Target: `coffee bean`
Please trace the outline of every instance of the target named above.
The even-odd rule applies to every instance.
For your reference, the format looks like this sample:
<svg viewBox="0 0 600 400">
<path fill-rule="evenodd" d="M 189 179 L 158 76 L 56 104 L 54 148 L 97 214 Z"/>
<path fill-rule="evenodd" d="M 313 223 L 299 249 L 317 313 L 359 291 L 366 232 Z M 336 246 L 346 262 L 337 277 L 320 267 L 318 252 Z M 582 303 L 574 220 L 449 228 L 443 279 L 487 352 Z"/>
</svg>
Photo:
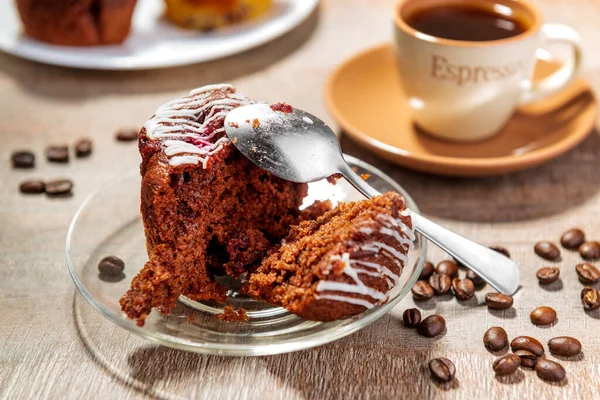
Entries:
<svg viewBox="0 0 600 400">
<path fill-rule="evenodd" d="M 546 241 L 542 241 L 537 243 L 534 248 L 535 253 L 539 256 L 547 260 L 552 261 L 557 261 L 560 257 L 560 251 L 554 243 Z"/>
<path fill-rule="evenodd" d="M 582 347 L 580 341 L 572 337 L 564 336 L 552 338 L 548 342 L 548 346 L 551 353 L 562 356 L 574 356 L 578 355 L 581 351 Z"/>
<path fill-rule="evenodd" d="M 496 326 L 492 327 L 485 332 L 483 339 L 484 345 L 488 350 L 493 351 L 500 351 L 508 346 L 508 337 L 506 331 L 500 327 Z"/>
<path fill-rule="evenodd" d="M 558 363 L 550 360 L 545 359 L 541 359 L 536 362 L 535 370 L 538 377 L 542 379 L 547 381 L 556 382 L 560 381 L 564 379 L 566 375 L 564 368 Z"/>
<path fill-rule="evenodd" d="M 132 141 L 137 141 L 139 132 L 137 129 L 122 129 L 117 132 L 115 138 L 119 141 L 125 141 L 123 142 Z"/>
<path fill-rule="evenodd" d="M 46 183 L 45 190 L 48 195 L 55 196 L 68 194 L 71 192 L 73 185 L 72 181 L 67 179 L 57 179 L 59 180 L 54 180 Z"/>
<path fill-rule="evenodd" d="M 80 158 L 89 156 L 92 152 L 93 145 L 91 139 L 87 138 L 82 138 L 75 142 L 74 148 L 75 146 L 75 151 L 76 157 Z"/>
<path fill-rule="evenodd" d="M 471 299 L 474 295 L 474 286 L 473 282 L 469 279 L 464 279 L 454 278 L 452 281 L 452 290 L 455 296 L 459 300 L 467 300 Z"/>
<path fill-rule="evenodd" d="M 416 328 L 419 324 L 421 321 L 421 314 L 419 310 L 415 308 L 410 308 L 412 309 L 406 309 L 403 314 L 403 322 L 405 326 L 412 328 Z"/>
<path fill-rule="evenodd" d="M 119 258 L 115 256 L 107 256 L 101 260 L 98 264 L 98 269 L 102 275 L 109 277 L 113 277 L 118 276 L 123 273 L 125 266 L 124 262 Z"/>
<path fill-rule="evenodd" d="M 530 318 L 532 323 L 538 325 L 547 325 L 551 324 L 556 321 L 556 311 L 550 307 L 544 306 L 534 309 L 530 314 Z"/>
<path fill-rule="evenodd" d="M 489 246 L 489 248 L 495 251 L 504 255 L 509 258 L 510 258 L 510 253 L 506 248 L 499 246 Z"/>
<path fill-rule="evenodd" d="M 26 180 L 21 183 L 19 187 L 20 192 L 26 194 L 36 194 L 43 193 L 45 190 L 45 184 L 43 181 L 39 180 Z"/>
<path fill-rule="evenodd" d="M 563 247 L 570 250 L 576 250 L 579 246 L 585 242 L 585 234 L 582 230 L 577 228 L 573 228 L 565 232 L 561 237 L 560 242 Z"/>
<path fill-rule="evenodd" d="M 600 271 L 593 265 L 589 263 L 583 263 L 576 265 L 576 271 L 580 281 L 585 284 L 592 284 L 600 282 Z"/>
<path fill-rule="evenodd" d="M 513 306 L 513 299 L 511 296 L 499 293 L 487 293 L 485 297 L 485 302 L 490 309 L 501 310 L 507 309 Z"/>
<path fill-rule="evenodd" d="M 433 298 L 434 294 L 433 288 L 426 282 L 419 280 L 413 286 L 411 290 L 414 299 L 418 301 L 424 301 Z"/>
<path fill-rule="evenodd" d="M 517 355 L 513 354 L 507 354 L 495 360 L 492 367 L 494 371 L 497 375 L 506 375 L 514 373 L 518 369 L 521 364 L 521 359 Z"/>
<path fill-rule="evenodd" d="M 589 287 L 585 287 L 581 293 L 581 298 L 583 306 L 586 311 L 592 311 L 596 310 L 600 308 L 600 293 L 595 288 Z"/>
<path fill-rule="evenodd" d="M 417 332 L 423 336 L 430 338 L 434 337 L 442 333 L 446 327 L 446 323 L 443 317 L 439 315 L 435 314 L 436 315 L 431 315 L 422 320 L 417 329 Z"/>
<path fill-rule="evenodd" d="M 520 358 L 522 367 L 530 368 L 534 368 L 537 362 L 537 359 L 536 355 L 529 351 L 525 350 L 517 350 L 513 353 L 516 355 Z"/>
<path fill-rule="evenodd" d="M 536 276 L 540 284 L 549 284 L 554 282 L 558 280 L 560 273 L 560 269 L 553 267 L 545 267 L 537 270 Z"/>
<path fill-rule="evenodd" d="M 510 344 L 512 351 L 514 352 L 518 350 L 526 350 L 532 353 L 538 357 L 544 356 L 544 350 L 543 346 L 537 339 L 527 336 L 518 336 L 513 339 Z"/>
<path fill-rule="evenodd" d="M 438 380 L 444 382 L 450 381 L 454 379 L 455 373 L 455 366 L 451 361 L 446 358 L 437 358 L 429 361 L 429 369 L 433 377 Z"/>
<path fill-rule="evenodd" d="M 450 291 L 452 285 L 452 281 L 450 277 L 444 274 L 433 274 L 429 279 L 429 284 L 433 289 L 435 294 L 439 295 L 444 294 Z"/>
<path fill-rule="evenodd" d="M 466 271 L 466 278 L 471 280 L 477 289 L 478 288 L 483 287 L 486 283 L 481 277 L 471 270 Z"/>
<path fill-rule="evenodd" d="M 17 151 L 12 154 L 11 159 L 13 168 L 31 168 L 35 167 L 35 156 L 32 152 L 28 151 Z"/>
<path fill-rule="evenodd" d="M 53 145 L 46 148 L 46 157 L 48 161 L 52 162 L 65 163 L 69 163 L 69 153 L 68 146 L 58 145 Z"/>
<path fill-rule="evenodd" d="M 427 280 L 433 274 L 435 269 L 434 265 L 430 262 L 426 261 L 423 266 L 423 268 L 419 277 L 419 280 Z"/>
<path fill-rule="evenodd" d="M 578 250 L 583 259 L 590 260 L 595 260 L 600 259 L 600 242 L 596 241 L 590 241 L 586 242 L 579 246 Z"/>
<path fill-rule="evenodd" d="M 439 274 L 443 274 L 447 275 L 451 278 L 456 277 L 458 274 L 458 266 L 456 262 L 451 260 L 446 260 L 439 263 L 436 268 L 436 272 Z"/>
</svg>

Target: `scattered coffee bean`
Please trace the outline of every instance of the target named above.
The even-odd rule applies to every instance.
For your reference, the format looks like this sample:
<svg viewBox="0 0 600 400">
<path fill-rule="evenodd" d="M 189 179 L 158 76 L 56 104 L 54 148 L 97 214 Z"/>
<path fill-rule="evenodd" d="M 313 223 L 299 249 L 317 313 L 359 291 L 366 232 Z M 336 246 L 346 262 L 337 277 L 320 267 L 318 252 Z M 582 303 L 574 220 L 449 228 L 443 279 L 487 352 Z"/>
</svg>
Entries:
<svg viewBox="0 0 600 400">
<path fill-rule="evenodd" d="M 436 268 L 436 272 L 439 274 L 443 274 L 447 275 L 451 278 L 456 277 L 458 274 L 458 266 L 456 262 L 452 260 L 446 260 L 439 263 Z"/>
<path fill-rule="evenodd" d="M 600 259 L 600 242 L 596 241 L 590 241 L 586 242 L 579 246 L 578 250 L 583 259 L 590 260 L 595 260 Z"/>
<path fill-rule="evenodd" d="M 535 253 L 539 256 L 547 260 L 552 261 L 556 261 L 560 259 L 560 251 L 554 243 L 546 241 L 542 241 L 537 243 L 534 248 Z"/>
<path fill-rule="evenodd" d="M 483 287 L 486 283 L 481 277 L 471 270 L 467 270 L 466 274 L 466 278 L 471 280 L 477 289 L 478 288 Z"/>
<path fill-rule="evenodd" d="M 130 128 L 132 129 L 122 129 L 117 132 L 115 138 L 119 141 L 125 141 L 123 142 L 132 141 L 137 141 L 139 132 L 137 129 Z"/>
<path fill-rule="evenodd" d="M 592 311 L 596 310 L 600 308 L 600 293 L 595 288 L 589 287 L 585 287 L 581 293 L 581 298 L 583 306 L 586 311 Z"/>
<path fill-rule="evenodd" d="M 427 282 L 419 280 L 413 286 L 411 290 L 414 299 L 418 301 L 424 301 L 433 298 L 434 294 L 434 290 Z"/>
<path fill-rule="evenodd" d="M 495 360 L 492 366 L 494 371 L 497 375 L 508 375 L 514 373 L 518 369 L 521 364 L 521 359 L 517 355 L 513 354 L 507 354 Z"/>
<path fill-rule="evenodd" d="M 429 369 L 433 377 L 438 380 L 444 382 L 450 381 L 454 379 L 455 373 L 455 366 L 451 361 L 446 358 L 437 358 L 429 361 Z"/>
<path fill-rule="evenodd" d="M 67 179 L 57 179 L 59 180 L 54 180 L 46 183 L 45 190 L 48 195 L 55 196 L 68 194 L 71 192 L 73 185 L 72 181 Z"/>
<path fill-rule="evenodd" d="M 11 159 L 13 168 L 31 168 L 35 167 L 35 156 L 32 152 L 28 151 L 17 151 L 12 154 Z"/>
<path fill-rule="evenodd" d="M 560 240 L 561 245 L 565 248 L 571 250 L 577 250 L 578 247 L 585 242 L 585 234 L 581 229 L 575 228 L 567 231 L 563 234 Z"/>
<path fill-rule="evenodd" d="M 45 184 L 43 181 L 39 180 L 26 180 L 21 183 L 19 187 L 20 192 L 26 194 L 36 194 L 43 193 L 45 190 Z"/>
<path fill-rule="evenodd" d="M 585 284 L 592 284 L 600 282 L 600 271 L 593 265 L 589 263 L 583 263 L 576 265 L 576 271 L 580 281 Z"/>
<path fill-rule="evenodd" d="M 118 276 L 123 273 L 125 266 L 124 262 L 119 258 L 115 256 L 107 256 L 101 260 L 98 264 L 98 269 L 100 272 L 100 274 L 110 277 Z"/>
<path fill-rule="evenodd" d="M 429 279 L 429 283 L 433 290 L 436 295 L 441 295 L 447 293 L 451 288 L 452 284 L 452 280 L 448 275 L 442 274 L 433 274 Z"/>
<path fill-rule="evenodd" d="M 489 246 L 489 248 L 495 251 L 504 255 L 509 258 L 510 258 L 510 253 L 506 248 L 499 246 Z"/>
<path fill-rule="evenodd" d="M 551 324 L 556 321 L 556 316 L 557 318 L 556 312 L 553 308 L 544 306 L 534 309 L 530 314 L 530 318 L 532 323 L 538 325 L 547 325 Z"/>
<path fill-rule="evenodd" d="M 582 347 L 580 341 L 572 337 L 564 336 L 552 338 L 548 342 L 548 346 L 551 353 L 562 356 L 574 356 L 578 355 L 581 351 Z"/>
<path fill-rule="evenodd" d="M 483 339 L 484 345 L 488 350 L 493 351 L 500 351 L 508 346 L 508 337 L 506 331 L 500 327 L 496 326 L 492 327 L 485 332 Z"/>
<path fill-rule="evenodd" d="M 485 302 L 490 309 L 500 310 L 504 310 L 512 307 L 513 303 L 513 299 L 511 296 L 499 293 L 487 293 L 485 297 Z"/>
<path fill-rule="evenodd" d="M 434 272 L 435 268 L 432 262 L 426 261 L 423 266 L 423 268 L 419 277 L 419 280 L 427 280 Z"/>
<path fill-rule="evenodd" d="M 536 276 L 540 284 L 549 284 L 554 282 L 558 280 L 560 273 L 559 268 L 553 267 L 545 267 L 537 270 Z"/>
<path fill-rule="evenodd" d="M 446 322 L 442 316 L 435 314 L 429 316 L 422 320 L 417 329 L 417 332 L 423 336 L 430 338 L 437 336 L 443 332 L 446 326 Z"/>
<path fill-rule="evenodd" d="M 48 161 L 52 162 L 65 163 L 69 163 L 69 153 L 68 146 L 62 146 L 64 145 L 56 146 L 58 145 L 53 145 L 46 148 L 46 157 Z"/>
<path fill-rule="evenodd" d="M 474 295 L 474 290 L 475 288 L 473 282 L 469 279 L 464 279 L 454 278 L 452 281 L 452 290 L 455 296 L 459 300 L 467 300 L 471 299 Z"/>
<path fill-rule="evenodd" d="M 80 158 L 89 156 L 92 152 L 92 147 L 93 147 L 91 139 L 87 138 L 81 138 L 74 144 L 76 157 Z"/>
<path fill-rule="evenodd" d="M 527 336 L 518 336 L 513 339 L 510 344 L 512 351 L 514 352 L 518 350 L 526 350 L 534 354 L 535 356 L 540 357 L 544 355 L 544 350 L 543 346 L 537 339 Z"/>
<path fill-rule="evenodd" d="M 566 375 L 564 368 L 558 363 L 550 360 L 545 359 L 541 359 L 536 362 L 535 370 L 538 377 L 542 379 L 547 381 L 556 382 L 560 381 L 564 379 Z"/>
<path fill-rule="evenodd" d="M 412 309 L 406 309 L 403 314 L 403 322 L 405 326 L 412 328 L 416 328 L 419 324 L 421 321 L 421 314 L 419 310 L 415 308 L 410 308 Z"/>
<path fill-rule="evenodd" d="M 513 353 L 516 355 L 520 358 L 522 367 L 530 368 L 534 368 L 537 362 L 537 358 L 536 355 L 529 351 L 525 350 L 517 350 Z"/>
</svg>

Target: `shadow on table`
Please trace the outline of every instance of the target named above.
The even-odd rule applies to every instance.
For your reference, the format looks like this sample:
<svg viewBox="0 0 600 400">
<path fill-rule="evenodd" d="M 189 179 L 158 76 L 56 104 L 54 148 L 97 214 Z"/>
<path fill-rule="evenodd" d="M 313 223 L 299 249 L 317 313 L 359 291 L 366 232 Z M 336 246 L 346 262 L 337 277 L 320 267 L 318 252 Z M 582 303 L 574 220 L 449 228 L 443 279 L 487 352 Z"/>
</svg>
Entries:
<svg viewBox="0 0 600 400">
<path fill-rule="evenodd" d="M 275 385 L 269 390 L 275 390 L 283 397 L 289 397 L 291 393 L 300 398 L 318 399 L 356 398 L 363 396 L 378 398 L 412 398 L 422 394 L 432 395 L 440 390 L 454 390 L 460 386 L 459 379 L 449 383 L 434 382 L 429 377 L 428 363 L 435 351 L 430 339 L 417 338 L 415 346 L 416 332 L 399 327 L 387 331 L 388 336 L 381 334 L 360 340 L 362 332 L 333 343 L 314 349 L 294 353 L 253 358 L 207 356 L 183 352 L 153 345 L 142 347 L 131 353 L 127 360 L 130 377 L 148 388 L 163 387 L 167 383 L 186 379 L 186 375 L 197 376 L 199 381 L 221 382 L 223 389 L 229 388 L 239 395 L 241 388 L 253 387 L 253 394 L 262 386 L 259 382 L 245 382 L 246 377 L 253 379 L 261 379 L 264 385 Z M 381 331 L 385 331 L 385 319 L 375 323 Z M 393 345 L 388 338 L 395 337 Z M 398 340 L 396 334 L 405 338 Z M 223 398 L 230 392 L 223 392 Z M 155 389 L 148 393 L 157 393 Z M 410 335 L 413 341 L 407 340 Z"/>
<path fill-rule="evenodd" d="M 314 349 L 272 356 L 254 357 L 229 357 L 204 355 L 171 349 L 146 342 L 121 329 L 114 328 L 91 308 L 77 293 L 73 301 L 73 312 L 79 338 L 95 362 L 118 381 L 155 398 L 193 398 L 209 393 L 215 398 L 224 398 L 265 392 L 265 398 L 269 398 L 268 393 L 277 393 L 282 397 L 292 397 L 313 399 L 357 398 L 365 395 L 376 398 L 411 398 L 423 395 L 427 398 L 442 390 L 454 390 L 460 386 L 460 380 L 444 384 L 431 381 L 427 365 L 431 358 L 445 356 L 445 350 L 430 339 L 418 336 L 414 330 L 404 328 L 398 318 L 388 314 L 364 329 L 338 341 Z"/>
<path fill-rule="evenodd" d="M 319 22 L 320 14 L 318 6 L 307 19 L 290 32 L 266 44 L 239 54 L 213 61 L 186 66 L 154 70 L 118 71 L 104 71 L 73 69 L 41 64 L 0 53 L 0 71 L 12 76 L 16 84 L 23 85 L 27 90 L 39 95 L 51 97 L 55 99 L 70 99 L 91 98 L 114 94 L 139 94 L 175 91 L 188 91 L 193 87 L 222 82 L 229 82 L 237 78 L 263 70 L 289 56 L 301 48 L 312 36 Z"/>
<path fill-rule="evenodd" d="M 383 160 L 373 153 L 361 147 L 346 135 L 342 135 L 341 142 L 344 152 L 377 166 L 392 177 L 412 195 L 425 215 L 462 221 L 499 222 L 517 221 L 541 218 L 561 213 L 584 203 L 597 194 L 600 190 L 600 179 L 598 179 L 598 167 L 600 163 L 600 135 L 597 130 L 579 146 L 567 153 L 539 167 L 498 177 L 478 178 L 459 178 L 435 176 L 402 168 Z"/>
</svg>

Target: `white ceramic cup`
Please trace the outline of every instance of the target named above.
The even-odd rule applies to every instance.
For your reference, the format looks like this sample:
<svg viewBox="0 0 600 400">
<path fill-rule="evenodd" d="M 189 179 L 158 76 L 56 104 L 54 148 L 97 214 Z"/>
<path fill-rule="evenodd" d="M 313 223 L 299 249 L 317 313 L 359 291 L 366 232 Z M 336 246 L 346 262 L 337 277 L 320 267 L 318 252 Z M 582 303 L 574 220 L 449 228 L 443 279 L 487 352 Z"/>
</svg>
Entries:
<svg viewBox="0 0 600 400">
<path fill-rule="evenodd" d="M 582 61 L 582 51 L 578 34 L 569 26 L 554 24 L 543 24 L 538 10 L 528 2 L 519 0 L 401 0 L 395 11 L 395 42 L 399 72 L 413 115 L 414 122 L 429 134 L 451 141 L 475 141 L 491 137 L 500 130 L 511 117 L 517 106 L 538 100 L 561 89 L 573 80 Z M 406 19 L 415 13 L 434 7 L 473 4 L 490 8 L 494 11 L 522 21 L 528 28 L 525 32 L 509 38 L 489 41 L 463 41 L 434 37 L 418 31 L 407 24 Z M 532 84 L 531 79 L 535 65 L 537 48 L 556 42 L 567 43 L 572 49 L 572 56 L 551 76 Z"/>
</svg>

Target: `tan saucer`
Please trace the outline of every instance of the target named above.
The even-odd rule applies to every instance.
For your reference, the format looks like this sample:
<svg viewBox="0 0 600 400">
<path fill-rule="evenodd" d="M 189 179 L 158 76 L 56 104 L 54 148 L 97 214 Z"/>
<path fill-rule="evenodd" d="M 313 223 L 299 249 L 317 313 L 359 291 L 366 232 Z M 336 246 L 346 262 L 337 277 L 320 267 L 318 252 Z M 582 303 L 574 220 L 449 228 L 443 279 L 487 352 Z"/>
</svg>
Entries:
<svg viewBox="0 0 600 400">
<path fill-rule="evenodd" d="M 496 175 L 533 167 L 568 151 L 584 140 L 591 132 L 596 121 L 598 104 L 587 81 L 581 76 L 561 92 L 533 104 L 520 108 L 501 132 L 492 138 L 480 142 L 464 144 L 443 141 L 419 132 L 411 120 L 406 97 L 401 87 L 391 44 L 386 44 L 360 53 L 337 68 L 330 76 L 326 86 L 325 97 L 329 110 L 345 132 L 355 140 L 387 160 L 406 167 L 435 174 L 470 177 Z M 547 58 L 538 60 L 533 80 L 545 77 L 557 69 L 560 63 Z"/>
</svg>

